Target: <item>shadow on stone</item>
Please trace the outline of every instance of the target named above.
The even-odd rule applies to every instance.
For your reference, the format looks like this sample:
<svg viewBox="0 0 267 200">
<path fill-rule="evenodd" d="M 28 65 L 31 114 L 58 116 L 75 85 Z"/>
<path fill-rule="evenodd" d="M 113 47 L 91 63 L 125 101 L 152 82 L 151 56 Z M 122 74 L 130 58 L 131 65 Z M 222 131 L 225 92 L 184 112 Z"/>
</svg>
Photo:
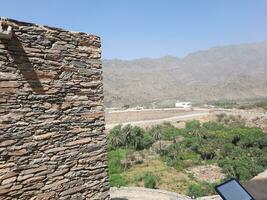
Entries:
<svg viewBox="0 0 267 200">
<path fill-rule="evenodd" d="M 18 68 L 23 77 L 27 82 L 33 91 L 35 93 L 40 94 L 44 94 L 45 92 L 43 87 L 36 72 L 25 51 L 21 43 L 15 35 L 14 35 L 10 41 L 6 44 L 6 47 L 9 52 L 10 55 L 13 60 L 13 64 Z"/>
</svg>

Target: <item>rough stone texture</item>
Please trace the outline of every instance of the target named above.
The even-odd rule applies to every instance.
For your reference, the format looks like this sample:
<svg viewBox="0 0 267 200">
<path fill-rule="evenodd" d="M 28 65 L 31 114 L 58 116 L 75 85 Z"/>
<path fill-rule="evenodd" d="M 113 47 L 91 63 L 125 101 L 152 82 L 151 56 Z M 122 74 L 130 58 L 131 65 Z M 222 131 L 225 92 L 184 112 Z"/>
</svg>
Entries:
<svg viewBox="0 0 267 200">
<path fill-rule="evenodd" d="M 104 131 L 104 124 L 103 91 L 100 40 L 98 36 L 77 32 L 69 32 L 64 30 L 7 19 L 7 23 L 13 27 L 14 33 L 12 40 L 0 40 L 0 149 L 0 199 L 29 199 L 33 200 L 46 199 L 109 199 L 108 192 L 109 188 L 107 166 L 106 141 Z"/>
</svg>

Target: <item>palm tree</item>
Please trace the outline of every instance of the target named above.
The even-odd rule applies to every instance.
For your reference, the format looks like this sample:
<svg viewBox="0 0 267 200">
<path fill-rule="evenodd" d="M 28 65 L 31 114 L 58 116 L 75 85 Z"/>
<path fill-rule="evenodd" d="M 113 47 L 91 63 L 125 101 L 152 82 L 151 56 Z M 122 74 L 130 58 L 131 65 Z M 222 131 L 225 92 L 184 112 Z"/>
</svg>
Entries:
<svg viewBox="0 0 267 200">
<path fill-rule="evenodd" d="M 193 121 L 186 122 L 186 129 L 187 129 L 189 134 L 191 134 L 191 135 L 196 137 L 199 138 L 202 136 L 201 124 L 200 123 L 198 120 L 191 120 Z"/>
<path fill-rule="evenodd" d="M 114 127 L 109 133 L 108 137 L 108 141 L 112 148 L 113 148 L 116 149 L 117 152 L 117 157 L 120 161 L 120 154 L 118 148 L 117 150 L 116 148 L 120 147 L 123 143 L 122 126 L 123 125 L 118 125 Z"/>
<path fill-rule="evenodd" d="M 135 126 L 131 128 L 133 129 L 132 130 L 131 143 L 133 146 L 135 150 L 139 150 L 142 146 L 142 141 L 144 137 L 144 133 L 143 129 L 139 128 L 141 127 Z"/>
<path fill-rule="evenodd" d="M 130 144 L 132 140 L 132 126 L 129 124 L 127 124 L 124 128 L 123 126 L 122 132 L 123 132 L 125 147 L 125 158 L 126 162 L 125 163 L 124 169 L 125 171 L 127 167 L 128 157 L 128 149 Z"/>
<path fill-rule="evenodd" d="M 151 132 L 154 139 L 154 140 L 159 141 L 160 148 L 160 152 L 161 152 L 161 148 L 162 150 L 161 145 L 162 131 L 162 129 L 160 125 L 155 125 L 154 127 L 153 125 Z"/>
<path fill-rule="evenodd" d="M 110 131 L 108 136 L 108 140 L 111 146 L 115 149 L 123 144 L 123 140 L 122 129 L 121 130 L 122 126 L 123 125 L 118 125 L 116 126 Z"/>
</svg>

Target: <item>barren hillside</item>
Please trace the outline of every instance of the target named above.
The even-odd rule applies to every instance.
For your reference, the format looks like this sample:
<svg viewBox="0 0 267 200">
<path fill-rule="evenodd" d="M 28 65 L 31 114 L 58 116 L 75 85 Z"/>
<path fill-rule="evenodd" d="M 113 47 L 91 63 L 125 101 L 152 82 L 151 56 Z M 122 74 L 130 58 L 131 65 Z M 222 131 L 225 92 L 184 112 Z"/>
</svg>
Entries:
<svg viewBox="0 0 267 200">
<path fill-rule="evenodd" d="M 145 58 L 127 61 L 128 60 L 103 60 L 105 99 L 106 106 L 121 106 L 126 104 L 135 105 L 162 100 L 176 99 L 196 101 L 201 101 L 227 99 L 241 99 L 261 97 L 267 97 L 267 42 L 258 43 L 235 45 L 211 48 L 211 49 L 190 54 L 182 59 L 174 57 L 168 56 L 156 59 Z"/>
</svg>

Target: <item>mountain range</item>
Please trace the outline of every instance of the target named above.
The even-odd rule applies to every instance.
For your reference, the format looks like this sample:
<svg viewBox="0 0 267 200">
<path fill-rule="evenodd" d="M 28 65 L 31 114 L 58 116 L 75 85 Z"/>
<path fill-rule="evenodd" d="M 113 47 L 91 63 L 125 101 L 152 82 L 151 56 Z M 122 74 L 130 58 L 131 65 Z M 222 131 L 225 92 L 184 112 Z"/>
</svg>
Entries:
<svg viewBox="0 0 267 200">
<path fill-rule="evenodd" d="M 142 105 L 153 102 L 173 100 L 185 100 L 195 102 L 204 102 L 218 100 L 235 100 L 255 98 L 267 97 L 267 42 L 223 46 L 211 48 L 207 50 L 192 53 L 183 58 L 168 56 L 154 59 L 150 58 L 143 58 L 132 60 L 127 60 L 111 59 L 102 61 L 103 65 L 104 85 L 105 103 L 107 107 L 113 107 L 127 105 L 135 106 Z"/>
</svg>

